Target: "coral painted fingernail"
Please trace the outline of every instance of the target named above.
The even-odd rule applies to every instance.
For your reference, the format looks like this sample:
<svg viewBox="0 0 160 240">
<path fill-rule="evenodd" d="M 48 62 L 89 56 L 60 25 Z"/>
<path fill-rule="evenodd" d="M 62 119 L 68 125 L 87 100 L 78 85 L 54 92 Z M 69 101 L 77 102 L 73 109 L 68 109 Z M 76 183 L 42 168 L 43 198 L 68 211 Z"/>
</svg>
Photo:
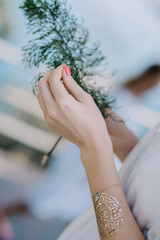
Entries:
<svg viewBox="0 0 160 240">
<path fill-rule="evenodd" d="M 65 66 L 65 71 L 67 75 L 71 76 L 71 71 L 68 65 Z"/>
</svg>

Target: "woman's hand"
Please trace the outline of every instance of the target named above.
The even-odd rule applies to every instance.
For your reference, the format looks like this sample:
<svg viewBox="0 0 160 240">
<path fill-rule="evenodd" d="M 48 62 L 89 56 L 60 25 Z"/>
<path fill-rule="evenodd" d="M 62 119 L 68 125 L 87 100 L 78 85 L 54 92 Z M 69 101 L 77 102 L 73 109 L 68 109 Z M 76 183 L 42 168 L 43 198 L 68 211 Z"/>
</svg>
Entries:
<svg viewBox="0 0 160 240">
<path fill-rule="evenodd" d="M 81 148 L 90 148 L 96 145 L 100 141 L 106 141 L 110 143 L 110 139 L 108 134 L 106 125 L 102 115 L 95 103 L 92 97 L 79 86 L 74 80 L 71 75 L 69 67 L 63 64 L 57 68 L 44 76 L 44 78 L 40 81 L 38 85 L 39 91 L 37 96 L 41 107 L 43 111 L 46 122 L 49 128 L 50 129 L 55 132 L 79 146 L 81 150 Z M 62 83 L 61 78 L 63 81 Z"/>
</svg>

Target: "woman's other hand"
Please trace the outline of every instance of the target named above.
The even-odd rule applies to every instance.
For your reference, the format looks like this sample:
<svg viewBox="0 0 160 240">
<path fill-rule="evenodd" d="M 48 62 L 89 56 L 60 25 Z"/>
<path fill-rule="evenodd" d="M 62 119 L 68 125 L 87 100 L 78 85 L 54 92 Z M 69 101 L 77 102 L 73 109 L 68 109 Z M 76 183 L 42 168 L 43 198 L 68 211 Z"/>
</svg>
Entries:
<svg viewBox="0 0 160 240">
<path fill-rule="evenodd" d="M 112 117 L 109 117 L 105 119 L 105 120 L 108 130 L 112 143 L 114 152 L 120 159 L 123 162 L 132 149 L 134 148 L 138 141 L 138 140 L 135 136 L 127 127 L 124 121 L 117 116 L 114 112 L 111 111 L 111 113 Z"/>
</svg>

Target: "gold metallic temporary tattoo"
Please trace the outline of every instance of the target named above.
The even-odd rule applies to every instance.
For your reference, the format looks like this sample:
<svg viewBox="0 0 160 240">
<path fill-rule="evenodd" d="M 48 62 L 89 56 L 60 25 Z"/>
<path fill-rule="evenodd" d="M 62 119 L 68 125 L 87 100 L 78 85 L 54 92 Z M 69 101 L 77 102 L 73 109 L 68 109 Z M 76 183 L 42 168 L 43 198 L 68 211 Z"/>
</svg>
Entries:
<svg viewBox="0 0 160 240">
<path fill-rule="evenodd" d="M 123 214 L 122 209 L 120 204 L 116 199 L 116 198 L 109 195 L 103 192 L 97 192 L 92 198 L 93 200 L 95 211 L 97 222 L 100 234 L 103 237 L 110 237 L 118 233 L 123 223 Z"/>
</svg>

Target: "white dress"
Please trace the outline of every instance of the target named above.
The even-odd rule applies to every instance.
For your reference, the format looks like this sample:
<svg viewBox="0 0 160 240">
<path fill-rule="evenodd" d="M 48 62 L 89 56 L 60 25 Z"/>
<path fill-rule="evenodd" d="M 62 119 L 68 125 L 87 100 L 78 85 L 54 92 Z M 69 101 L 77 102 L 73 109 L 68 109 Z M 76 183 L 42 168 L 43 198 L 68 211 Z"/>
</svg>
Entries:
<svg viewBox="0 0 160 240">
<path fill-rule="evenodd" d="M 147 134 L 137 145 L 129 155 L 126 160 L 119 173 L 120 178 L 128 203 L 135 218 L 138 224 L 142 230 L 147 230 L 147 240 L 160 240 L 160 122 L 156 127 Z M 82 216 L 70 224 L 57 240 L 91 240 L 100 240 L 99 236 L 93 207 Z"/>
</svg>

